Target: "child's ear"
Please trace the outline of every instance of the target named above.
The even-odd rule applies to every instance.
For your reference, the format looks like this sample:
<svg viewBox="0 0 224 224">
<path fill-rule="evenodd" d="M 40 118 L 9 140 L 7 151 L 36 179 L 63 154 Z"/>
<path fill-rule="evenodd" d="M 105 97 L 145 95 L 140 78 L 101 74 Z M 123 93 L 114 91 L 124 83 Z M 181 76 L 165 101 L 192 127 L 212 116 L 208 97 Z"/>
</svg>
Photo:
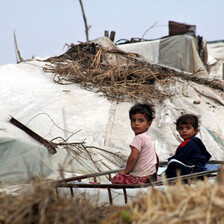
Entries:
<svg viewBox="0 0 224 224">
<path fill-rule="evenodd" d="M 198 133 L 199 129 L 197 127 L 195 130 L 196 135 Z"/>
<path fill-rule="evenodd" d="M 148 128 L 151 126 L 152 122 L 153 121 L 149 121 L 148 124 Z"/>
</svg>

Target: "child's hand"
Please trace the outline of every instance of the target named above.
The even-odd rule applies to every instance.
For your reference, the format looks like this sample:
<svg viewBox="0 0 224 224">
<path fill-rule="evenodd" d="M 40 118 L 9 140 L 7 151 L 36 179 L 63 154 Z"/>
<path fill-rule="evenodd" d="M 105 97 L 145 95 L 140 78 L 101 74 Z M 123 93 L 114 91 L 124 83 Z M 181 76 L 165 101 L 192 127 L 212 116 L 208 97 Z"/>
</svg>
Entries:
<svg viewBox="0 0 224 224">
<path fill-rule="evenodd" d="M 127 174 L 123 171 L 125 171 L 124 168 L 123 170 L 119 170 L 118 173 L 119 174 Z"/>
</svg>

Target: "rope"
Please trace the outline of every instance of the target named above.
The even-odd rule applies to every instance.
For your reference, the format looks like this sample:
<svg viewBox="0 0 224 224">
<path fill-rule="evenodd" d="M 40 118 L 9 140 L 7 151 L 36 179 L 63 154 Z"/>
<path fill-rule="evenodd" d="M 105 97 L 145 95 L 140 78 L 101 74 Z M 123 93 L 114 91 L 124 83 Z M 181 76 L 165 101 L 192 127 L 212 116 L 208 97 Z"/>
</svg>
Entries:
<svg viewBox="0 0 224 224">
<path fill-rule="evenodd" d="M 205 128 L 214 139 L 217 143 L 221 145 L 223 150 L 224 150 L 224 142 L 214 133 L 206 127 Z"/>
</svg>

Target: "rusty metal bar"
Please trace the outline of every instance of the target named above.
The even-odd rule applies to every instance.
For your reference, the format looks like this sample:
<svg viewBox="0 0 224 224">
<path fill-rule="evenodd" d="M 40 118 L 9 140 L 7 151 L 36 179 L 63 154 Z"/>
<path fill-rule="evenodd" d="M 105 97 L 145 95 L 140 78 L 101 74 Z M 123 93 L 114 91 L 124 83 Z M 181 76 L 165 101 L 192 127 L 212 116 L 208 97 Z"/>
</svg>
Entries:
<svg viewBox="0 0 224 224">
<path fill-rule="evenodd" d="M 11 116 L 10 122 L 25 132 L 29 135 L 36 140 L 41 143 L 48 149 L 49 153 L 54 154 L 57 152 L 55 148 L 57 147 L 57 145 L 51 142 L 50 142 L 42 137 L 38 135 L 38 134 L 33 131 L 17 120 Z"/>
<path fill-rule="evenodd" d="M 113 188 L 117 189 L 122 188 L 143 188 L 151 186 L 159 186 L 164 184 L 163 180 L 158 181 L 152 182 L 152 184 L 149 183 L 145 184 L 132 184 L 126 185 L 128 184 L 84 184 L 74 183 L 58 182 L 54 182 L 56 183 L 58 187 L 71 187 L 88 188 Z M 213 169 L 215 170 L 204 171 L 196 173 L 193 173 L 188 175 L 184 175 L 179 177 L 175 177 L 166 179 L 167 184 L 168 183 L 171 183 L 176 181 L 180 179 L 181 180 L 185 180 L 192 179 L 205 176 L 209 176 L 213 174 L 214 174 L 215 176 L 218 171 L 218 169 Z"/>
<path fill-rule="evenodd" d="M 113 201 L 111 192 L 111 188 L 107 188 L 108 192 L 109 201 L 110 205 L 113 205 Z"/>
<path fill-rule="evenodd" d="M 72 197 L 74 197 L 74 194 L 73 189 L 74 188 L 70 187 L 70 192 Z"/>
<path fill-rule="evenodd" d="M 128 200 L 127 195 L 126 188 L 123 188 L 124 196 L 125 204 L 127 204 Z"/>
<path fill-rule="evenodd" d="M 129 188 L 143 188 L 148 187 L 153 185 L 149 184 L 117 184 L 101 184 L 97 183 L 93 184 L 89 183 L 69 183 L 63 182 L 61 183 L 57 183 L 56 186 L 62 188 L 60 187 L 69 188 L 71 187 L 76 188 L 112 188 L 116 189 Z"/>
<path fill-rule="evenodd" d="M 109 176 L 109 181 L 113 180 L 112 179 L 111 174 L 107 175 Z"/>
<path fill-rule="evenodd" d="M 78 181 L 76 180 L 80 181 L 81 179 L 85 179 L 95 177 L 101 176 L 113 173 L 117 173 L 118 171 L 122 169 L 123 168 L 119 168 L 119 169 L 104 171 L 90 174 L 82 175 L 74 177 L 67 178 L 59 180 L 56 180 L 55 183 L 63 183 L 73 181 Z"/>
</svg>

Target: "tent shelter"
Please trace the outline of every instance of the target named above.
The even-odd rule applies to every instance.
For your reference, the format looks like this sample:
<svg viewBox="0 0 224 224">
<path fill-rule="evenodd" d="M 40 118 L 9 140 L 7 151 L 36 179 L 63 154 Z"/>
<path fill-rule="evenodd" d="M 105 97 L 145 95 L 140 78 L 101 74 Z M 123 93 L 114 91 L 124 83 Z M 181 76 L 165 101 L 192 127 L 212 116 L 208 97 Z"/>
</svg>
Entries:
<svg viewBox="0 0 224 224">
<path fill-rule="evenodd" d="M 52 172 L 50 178 L 58 178 L 62 170 L 66 176 L 119 168 L 124 165 L 129 152 L 129 144 L 134 136 L 129 124 L 128 111 L 135 101 L 142 101 L 137 92 L 131 92 L 135 99 L 125 96 L 121 99 L 113 96 L 121 95 L 122 89 L 117 89 L 121 84 L 114 88 L 108 80 L 111 77 L 115 78 L 115 68 L 117 75 L 122 74 L 124 68 L 128 71 L 134 71 L 136 66 L 145 65 L 143 70 L 130 74 L 138 79 L 150 71 L 158 78 L 151 83 L 143 86 L 143 93 L 152 95 L 146 99 L 156 105 L 156 117 L 149 130 L 153 143 L 161 161 L 166 161 L 168 157 L 174 153 L 181 140 L 175 128 L 175 120 L 182 113 L 194 113 L 201 116 L 202 125 L 198 134 L 215 160 L 223 160 L 224 156 L 224 136 L 223 129 L 224 119 L 223 115 L 224 97 L 222 92 L 223 82 L 216 84 L 196 77 L 190 73 L 185 73 L 165 67 L 152 65 L 140 57 L 120 51 L 109 39 L 104 37 L 93 41 L 89 44 L 82 44 L 70 47 L 66 54 L 46 60 L 31 60 L 23 63 L 0 66 L 0 94 L 1 98 L 0 131 L 0 136 L 21 139 L 33 144 L 40 145 L 24 132 L 11 124 L 9 120 L 11 115 L 44 138 L 59 143 L 70 143 L 58 145 L 56 154 L 50 155 L 52 163 Z M 163 45 L 175 43 L 173 39 L 168 39 L 158 45 Z M 192 42 L 191 38 L 182 36 L 180 40 L 186 43 Z M 83 56 L 85 60 L 73 60 L 72 56 Z M 99 73 L 105 82 L 100 83 L 98 77 Z M 87 63 L 90 67 L 84 66 L 81 62 Z M 86 51 L 84 47 L 90 47 L 91 50 Z M 93 75 L 91 84 L 89 75 Z M 107 94 L 110 89 L 112 95 Z M 192 70 L 192 64 L 188 62 Z M 105 72 L 105 68 L 111 68 Z M 75 53 L 78 48 L 79 54 Z M 107 81 L 109 86 L 104 85 Z"/>
<path fill-rule="evenodd" d="M 208 74 L 202 60 L 199 55 L 199 41 L 196 37 L 186 34 L 178 35 L 166 37 L 160 39 L 140 42 L 118 45 L 119 48 L 127 52 L 137 53 L 143 56 L 148 62 L 158 64 L 164 65 L 178 69 L 182 71 L 193 73 L 201 76 L 208 77 Z M 206 45 L 205 41 L 203 45 Z"/>
</svg>

